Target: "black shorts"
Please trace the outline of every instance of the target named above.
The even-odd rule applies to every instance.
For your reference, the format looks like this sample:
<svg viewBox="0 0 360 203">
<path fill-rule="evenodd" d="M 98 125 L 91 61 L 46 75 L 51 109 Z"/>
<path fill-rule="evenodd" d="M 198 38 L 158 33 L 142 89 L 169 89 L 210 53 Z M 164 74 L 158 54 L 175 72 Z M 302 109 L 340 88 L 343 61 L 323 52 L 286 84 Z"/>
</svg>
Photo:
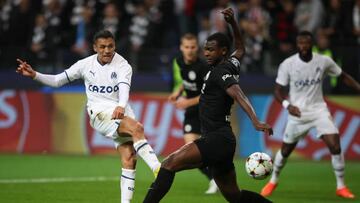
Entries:
<svg viewBox="0 0 360 203">
<path fill-rule="evenodd" d="M 193 116 L 185 116 L 183 124 L 183 130 L 184 134 L 190 133 L 201 134 L 201 129 L 199 116 L 195 115 L 191 115 Z"/>
<path fill-rule="evenodd" d="M 208 166 L 212 171 L 213 175 L 219 175 L 227 173 L 235 168 L 233 163 L 233 159 L 236 147 L 236 140 L 234 135 L 230 127 L 226 126 L 218 129 L 218 130 L 206 133 L 202 135 L 200 139 L 194 141 L 198 148 L 201 154 L 204 166 Z"/>
</svg>

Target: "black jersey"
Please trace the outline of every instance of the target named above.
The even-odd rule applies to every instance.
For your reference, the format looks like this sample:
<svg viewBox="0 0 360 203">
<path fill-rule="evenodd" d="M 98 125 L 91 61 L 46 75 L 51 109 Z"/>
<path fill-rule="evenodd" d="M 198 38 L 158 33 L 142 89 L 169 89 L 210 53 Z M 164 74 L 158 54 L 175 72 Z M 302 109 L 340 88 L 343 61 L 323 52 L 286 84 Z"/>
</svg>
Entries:
<svg viewBox="0 0 360 203">
<path fill-rule="evenodd" d="M 204 61 L 199 58 L 194 62 L 190 64 L 185 64 L 183 57 L 184 56 L 179 56 L 181 57 L 176 58 L 176 62 L 180 70 L 180 72 L 185 93 L 187 98 L 193 98 L 200 95 L 202 86 L 204 82 L 204 79 L 206 74 L 209 70 L 209 66 Z M 194 105 L 186 109 L 185 116 L 195 115 L 199 115 L 198 105 Z"/>
<path fill-rule="evenodd" d="M 234 101 L 226 92 L 227 88 L 234 84 L 238 84 L 240 71 L 240 61 L 235 57 L 233 56 L 228 59 L 212 68 L 207 74 L 201 91 L 200 104 L 200 115 L 202 130 L 204 133 L 218 129 L 224 126 L 230 126 L 230 113 L 231 107 Z"/>
</svg>

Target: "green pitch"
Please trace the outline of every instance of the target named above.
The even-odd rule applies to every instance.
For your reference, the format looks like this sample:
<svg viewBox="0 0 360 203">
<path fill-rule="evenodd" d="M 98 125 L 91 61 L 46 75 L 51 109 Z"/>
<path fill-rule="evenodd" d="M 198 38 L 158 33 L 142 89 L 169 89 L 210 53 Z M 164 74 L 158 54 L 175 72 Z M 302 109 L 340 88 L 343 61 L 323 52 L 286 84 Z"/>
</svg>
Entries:
<svg viewBox="0 0 360 203">
<path fill-rule="evenodd" d="M 47 155 L 1 155 L 0 156 L 0 203 L 47 203 L 64 202 L 103 203 L 120 202 L 119 183 L 120 165 L 119 158 L 112 156 L 69 156 Z M 359 202 L 360 194 L 360 163 L 347 161 L 346 166 L 346 179 L 348 185 L 357 197 L 355 200 L 345 200 L 335 196 L 335 180 L 329 161 L 314 162 L 310 161 L 290 160 L 286 168 L 282 173 L 280 185 L 270 199 L 276 203 L 328 203 Z M 204 176 L 197 170 L 191 170 L 178 173 L 176 177 L 172 188 L 162 202 L 167 203 L 219 203 L 226 202 L 220 194 L 212 195 L 203 195 L 204 191 L 207 189 L 208 183 Z M 142 160 L 138 160 L 136 179 L 136 188 L 133 203 L 142 202 L 148 187 L 153 180 L 153 175 Z M 259 192 L 267 180 L 261 181 L 253 180 L 245 173 L 243 160 L 236 160 L 236 165 L 238 177 L 238 184 L 243 188 Z"/>
</svg>

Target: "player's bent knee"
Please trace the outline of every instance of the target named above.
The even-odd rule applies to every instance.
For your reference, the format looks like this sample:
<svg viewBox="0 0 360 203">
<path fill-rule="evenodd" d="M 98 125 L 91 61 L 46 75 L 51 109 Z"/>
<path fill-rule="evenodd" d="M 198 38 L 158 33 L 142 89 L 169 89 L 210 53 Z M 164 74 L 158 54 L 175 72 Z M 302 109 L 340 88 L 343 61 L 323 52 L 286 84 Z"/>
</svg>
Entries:
<svg viewBox="0 0 360 203">
<path fill-rule="evenodd" d="M 341 149 L 340 145 L 336 145 L 329 148 L 331 154 L 336 155 L 336 154 L 340 154 L 341 153 Z"/>
<path fill-rule="evenodd" d="M 175 159 L 176 161 L 176 156 L 175 154 L 171 154 L 162 162 L 161 167 L 162 167 L 168 170 L 172 171 L 176 171 L 176 166 Z"/>
<path fill-rule="evenodd" d="M 121 155 L 121 160 L 123 169 L 124 168 L 132 168 L 134 169 L 136 165 L 137 160 L 136 155 L 135 153 L 125 153 Z"/>
</svg>

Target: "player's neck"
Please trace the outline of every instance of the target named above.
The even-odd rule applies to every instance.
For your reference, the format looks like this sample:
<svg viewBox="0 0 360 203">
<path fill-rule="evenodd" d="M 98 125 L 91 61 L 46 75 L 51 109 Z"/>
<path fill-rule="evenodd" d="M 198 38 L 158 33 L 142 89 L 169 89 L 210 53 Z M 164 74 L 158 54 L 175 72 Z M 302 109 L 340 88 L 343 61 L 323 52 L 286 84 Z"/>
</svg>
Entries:
<svg viewBox="0 0 360 203">
<path fill-rule="evenodd" d="M 312 52 L 309 52 L 309 54 L 303 55 L 299 54 L 300 59 L 305 62 L 307 62 L 311 61 L 313 56 Z"/>
</svg>

